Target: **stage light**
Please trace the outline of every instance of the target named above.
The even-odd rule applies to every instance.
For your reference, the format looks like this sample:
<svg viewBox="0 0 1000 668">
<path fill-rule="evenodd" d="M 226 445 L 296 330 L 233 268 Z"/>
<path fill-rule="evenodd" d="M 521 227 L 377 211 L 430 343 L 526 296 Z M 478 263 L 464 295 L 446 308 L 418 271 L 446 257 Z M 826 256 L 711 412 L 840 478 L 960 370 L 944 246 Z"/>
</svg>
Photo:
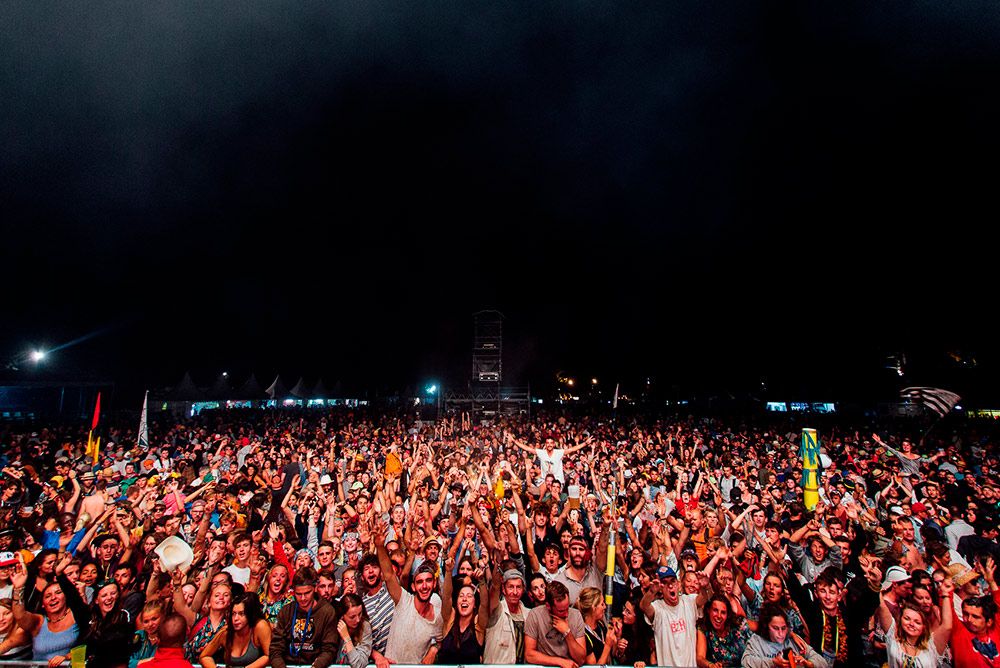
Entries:
<svg viewBox="0 0 1000 668">
<path fill-rule="evenodd" d="M 426 393 L 430 395 L 432 395 L 436 393 L 438 388 L 436 384 L 432 384 L 426 387 Z"/>
<path fill-rule="evenodd" d="M 224 371 L 223 373 L 222 371 L 222 376 L 224 377 L 228 377 L 229 373 Z"/>
<path fill-rule="evenodd" d="M 595 378 L 592 378 L 591 381 L 593 385 L 597 385 L 598 384 L 598 380 L 595 376 Z"/>
<path fill-rule="evenodd" d="M 44 360 L 46 356 L 46 352 L 39 350 L 35 350 L 30 353 L 30 358 L 34 363 L 38 363 Z"/>
<path fill-rule="evenodd" d="M 567 385 L 572 386 L 574 385 L 574 380 L 571 378 L 566 380 Z"/>
</svg>

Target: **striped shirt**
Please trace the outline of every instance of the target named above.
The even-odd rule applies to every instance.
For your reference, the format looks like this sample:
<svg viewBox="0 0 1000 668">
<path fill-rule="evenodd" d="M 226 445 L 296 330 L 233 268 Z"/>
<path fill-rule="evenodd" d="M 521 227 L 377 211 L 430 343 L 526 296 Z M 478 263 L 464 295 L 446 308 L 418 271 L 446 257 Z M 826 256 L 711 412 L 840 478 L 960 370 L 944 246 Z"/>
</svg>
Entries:
<svg viewBox="0 0 1000 668">
<path fill-rule="evenodd" d="M 362 597 L 364 606 L 369 618 L 372 630 L 372 649 L 382 654 L 386 652 L 386 647 L 395 608 L 395 604 L 388 592 L 384 581 L 378 591 L 370 596 L 366 594 Z"/>
</svg>

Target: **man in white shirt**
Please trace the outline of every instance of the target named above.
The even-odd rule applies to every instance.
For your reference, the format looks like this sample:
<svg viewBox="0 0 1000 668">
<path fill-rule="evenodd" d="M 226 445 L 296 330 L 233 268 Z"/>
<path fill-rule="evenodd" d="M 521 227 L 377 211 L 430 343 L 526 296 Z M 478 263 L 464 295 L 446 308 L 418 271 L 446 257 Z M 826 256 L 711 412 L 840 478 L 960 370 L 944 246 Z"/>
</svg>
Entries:
<svg viewBox="0 0 1000 668">
<path fill-rule="evenodd" d="M 418 568 L 412 579 L 413 593 L 403 589 L 385 547 L 388 526 L 380 519 L 376 525 L 374 535 L 380 568 L 387 591 L 394 604 L 392 619 L 386 646 L 385 656 L 391 663 L 414 664 L 430 664 L 435 662 L 445 619 L 452 616 L 452 599 L 449 587 L 445 587 L 443 599 L 433 594 L 437 578 L 434 566 L 426 561 Z M 448 560 L 444 567 L 450 569 L 454 561 Z"/>
<path fill-rule="evenodd" d="M 232 576 L 233 581 L 242 585 L 246 586 L 249 582 L 251 571 L 249 564 L 252 546 L 252 541 L 250 536 L 245 533 L 241 533 L 234 540 L 234 559 L 232 564 L 222 570 L 228 573 Z"/>
<path fill-rule="evenodd" d="M 657 579 L 651 582 L 640 603 L 640 607 L 649 622 L 653 626 L 658 665 L 685 666 L 697 666 L 696 650 L 697 642 L 697 631 L 696 626 L 698 611 L 713 593 L 708 578 L 703 572 L 699 572 L 700 591 L 696 594 L 680 594 L 680 586 L 676 573 L 670 567 L 661 567 L 657 572 Z"/>
<path fill-rule="evenodd" d="M 588 445 L 589 441 L 564 449 L 556 447 L 555 440 L 551 437 L 546 437 L 543 448 L 532 448 L 519 441 L 514 441 L 519 448 L 537 457 L 541 466 L 541 473 L 543 477 L 551 473 L 557 481 L 565 483 L 563 468 L 563 460 L 566 455 L 571 454 L 582 449 Z"/>
</svg>

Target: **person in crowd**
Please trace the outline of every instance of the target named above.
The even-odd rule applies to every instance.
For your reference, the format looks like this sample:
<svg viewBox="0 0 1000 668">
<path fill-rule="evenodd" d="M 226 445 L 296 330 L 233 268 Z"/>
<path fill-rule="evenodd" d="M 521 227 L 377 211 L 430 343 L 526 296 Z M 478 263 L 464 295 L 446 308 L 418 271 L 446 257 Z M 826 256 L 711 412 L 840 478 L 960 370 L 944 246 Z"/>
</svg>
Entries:
<svg viewBox="0 0 1000 668">
<path fill-rule="evenodd" d="M 650 665 L 654 664 L 654 636 L 652 628 L 641 612 L 640 605 L 642 593 L 631 594 L 623 605 L 620 625 L 621 631 L 617 634 L 620 638 L 617 651 L 613 651 L 616 665 L 624 665 L 645 664 Z M 617 621 L 614 617 L 613 624 Z"/>
<path fill-rule="evenodd" d="M 489 664 L 512 663 L 524 663 L 524 622 L 530 607 L 522 603 L 525 596 L 525 578 L 520 570 L 513 568 L 503 572 L 498 568 L 493 570 L 493 577 L 488 592 L 488 618 L 483 655 L 483 662 Z"/>
<path fill-rule="evenodd" d="M 159 628 L 164 616 L 164 605 L 161 600 L 155 599 L 147 602 L 144 606 L 139 617 L 139 624 L 133 642 L 133 651 L 129 661 L 129 668 L 136 668 L 139 662 L 153 657 L 158 646 Z"/>
<path fill-rule="evenodd" d="M 640 603 L 641 610 L 653 626 L 657 660 L 664 665 L 675 665 L 692 666 L 696 664 L 697 631 L 696 624 L 698 611 L 713 593 L 708 576 L 703 572 L 699 573 L 700 589 L 699 593 L 681 594 L 677 575 L 672 568 L 664 566 L 657 571 L 657 579 L 651 582 Z"/>
<path fill-rule="evenodd" d="M 529 612 L 525 621 L 525 658 L 527 663 L 565 668 L 573 668 L 585 664 L 587 656 L 586 629 L 580 610 L 570 606 L 570 596 L 567 587 L 560 582 L 553 581 L 547 585 L 545 605 L 536 607 Z"/>
<path fill-rule="evenodd" d="M 437 651 L 432 647 L 434 663 L 464 665 L 481 663 L 488 620 L 488 605 L 482 605 L 481 598 L 486 592 L 485 582 L 481 587 L 469 579 L 463 578 L 456 584 L 452 574 L 453 558 L 449 557 L 445 564 L 446 585 L 443 589 L 443 594 L 452 590 L 454 598 L 451 618 L 445 620 L 443 627 L 443 638 Z"/>
<path fill-rule="evenodd" d="M 591 665 L 607 665 L 612 659 L 613 652 L 618 651 L 619 634 L 621 630 L 621 624 L 613 624 L 610 629 L 605 622 L 605 614 L 607 607 L 603 592 L 596 588 L 587 587 L 581 590 L 576 606 L 580 611 L 584 621 L 587 647 L 587 655 L 586 664 Z"/>
<path fill-rule="evenodd" d="M 229 615 L 232 598 L 232 586 L 227 573 L 218 573 L 218 579 L 210 571 L 204 577 L 192 602 L 187 601 L 183 588 L 184 574 L 181 569 L 176 569 L 172 577 L 174 593 L 173 598 L 174 610 L 183 616 L 190 629 L 189 637 L 185 645 L 186 656 L 190 662 L 198 661 L 202 650 L 226 625 Z M 207 592 L 207 613 L 199 614 L 194 611 L 202 609 L 201 601 Z"/>
<path fill-rule="evenodd" d="M 0 599 L 0 664 L 4 661 L 26 661 L 31 659 L 32 653 L 32 639 L 25 629 L 17 624 L 14 616 L 12 599 L 8 598 Z"/>
<path fill-rule="evenodd" d="M 344 595 L 341 603 L 345 611 L 337 625 L 337 631 L 340 638 L 340 644 L 335 661 L 336 665 L 348 665 L 352 668 L 365 668 L 369 663 L 371 656 L 373 641 L 372 629 L 362 599 L 355 592 Z"/>
<path fill-rule="evenodd" d="M 264 616 L 258 598 L 251 593 L 244 593 L 231 603 L 227 623 L 200 652 L 200 663 L 203 668 L 216 668 L 215 656 L 220 655 L 225 665 L 237 668 L 264 668 L 271 661 L 269 656 L 272 633 L 272 626 Z"/>
<path fill-rule="evenodd" d="M 41 595 L 41 615 L 26 610 L 24 600 L 28 574 L 22 558 L 18 555 L 18 563 L 12 576 L 13 590 L 13 601 L 12 610 L 16 623 L 32 640 L 32 660 L 48 662 L 51 668 L 70 662 L 69 652 L 86 632 L 90 622 L 91 611 L 76 589 L 62 572 L 71 560 L 67 553 L 54 570 L 54 581 L 47 584 Z"/>
<path fill-rule="evenodd" d="M 88 665 L 114 667 L 127 665 L 133 650 L 132 643 L 135 627 L 130 615 L 123 607 L 118 583 L 113 580 L 108 582 L 98 583 L 91 610 L 90 626 L 85 636 Z"/>
<path fill-rule="evenodd" d="M 994 570 L 985 571 L 991 593 L 965 599 L 961 601 L 962 623 L 953 623 L 950 645 L 955 666 L 1000 666 L 1000 626 L 996 621 L 998 606 L 1000 602 L 1000 588 L 996 584 Z M 946 606 L 945 592 L 942 592 L 942 608 Z"/>
<path fill-rule="evenodd" d="M 288 665 L 306 664 L 318 668 L 326 668 L 335 660 L 338 645 L 337 614 L 331 605 L 316 595 L 317 574 L 311 567 L 306 567 L 295 572 L 292 583 L 294 601 L 282 608 L 275 625 L 269 653 L 271 665 L 275 668 L 284 668 Z"/>
<path fill-rule="evenodd" d="M 828 668 L 828 662 L 804 640 L 790 631 L 786 615 L 780 607 L 766 604 L 761 610 L 757 631 L 747 642 L 740 665 L 746 668 L 790 668 L 794 666 L 803 666 L 807 668 Z"/>
<path fill-rule="evenodd" d="M 170 614 L 159 625 L 159 642 L 153 657 L 141 664 L 145 668 L 191 668 L 191 664 L 185 657 L 185 640 L 188 634 L 188 626 L 185 616 L 178 614 Z"/>
<path fill-rule="evenodd" d="M 876 565 L 866 560 L 863 567 L 867 570 L 865 578 L 856 578 L 845 586 L 843 572 L 834 566 L 830 566 L 819 574 L 811 585 L 802 586 L 796 578 L 791 578 L 789 583 L 792 597 L 797 603 L 797 609 L 803 612 L 807 633 L 804 637 L 824 658 L 830 667 L 851 665 L 861 660 L 863 652 L 861 640 L 863 636 L 862 630 L 879 605 L 879 591 L 882 585 L 881 573 Z"/>
<path fill-rule="evenodd" d="M 108 634 L 127 613 L 132 665 L 154 656 L 168 613 L 183 615 L 190 659 L 233 624 L 229 601 L 249 592 L 263 604 L 264 620 L 278 636 L 282 615 L 302 611 L 301 625 L 323 606 L 299 604 L 293 592 L 296 574 L 319 567 L 313 597 L 330 607 L 333 630 L 323 660 L 355 662 L 364 654 L 364 614 L 372 631 L 371 663 L 386 668 L 394 661 L 443 661 L 453 648 L 495 664 L 529 661 L 528 620 L 536 608 L 531 651 L 557 665 L 606 658 L 607 663 L 730 663 L 736 651 L 713 653 L 745 612 L 747 626 L 761 636 L 760 610 L 778 604 L 790 629 L 831 665 L 924 662 L 951 604 L 954 619 L 942 660 L 993 662 L 993 565 L 1000 556 L 996 518 L 1000 510 L 1000 458 L 995 454 L 996 426 L 962 418 L 921 441 L 896 422 L 876 440 L 841 416 L 831 419 L 823 435 L 824 459 L 818 506 L 804 507 L 798 439 L 779 418 L 678 417 L 639 411 L 623 421 L 584 411 L 495 417 L 488 424 L 445 412 L 431 424 L 399 411 L 384 415 L 360 407 L 221 411 L 150 421 L 150 445 L 136 446 L 134 425 L 109 425 L 98 462 L 85 453 L 86 442 L 72 425 L 43 425 L 36 436 L 15 423 L 5 426 L 0 447 L 0 596 L 15 599 L 14 554 L 27 568 L 20 599 L 30 633 L 14 624 L 0 642 L 86 643 L 96 663 Z M 600 618 L 601 597 L 579 601 L 586 589 L 602 590 L 610 536 L 617 547 L 610 621 Z M 191 566 L 173 567 L 156 550 L 167 536 L 183 539 L 193 551 Z M 921 654 L 904 649 L 915 613 L 918 608 L 931 635 Z M 551 579 L 565 588 L 570 604 L 565 613 L 547 589 Z M 726 598 L 729 612 L 702 606 L 711 590 Z M 55 600 L 71 587 L 86 610 Z M 286 626 L 289 652 L 313 633 L 298 627 L 297 645 Z M 357 593 L 365 613 L 349 617 L 349 597 Z M 881 625 L 883 606 L 894 622 L 892 637 Z M 557 638 L 564 624 L 581 635 Z M 705 654 L 698 653 L 698 631 L 705 635 Z M 59 651 L 51 661 L 65 663 L 67 651 Z"/>
<path fill-rule="evenodd" d="M 718 594 L 713 594 L 705 605 L 702 618 L 698 626 L 696 654 L 698 668 L 734 668 L 740 666 L 746 645 L 753 633 L 745 618 L 733 613 L 728 597 Z"/>
<path fill-rule="evenodd" d="M 935 629 L 932 618 L 911 601 L 905 601 L 901 606 L 898 617 L 894 616 L 883 603 L 878 609 L 879 622 L 884 633 L 889 668 L 936 668 L 945 654 L 951 634 L 954 614 L 951 606 L 944 606 L 941 622 Z"/>
<path fill-rule="evenodd" d="M 389 595 L 394 603 L 393 617 L 387 640 L 385 656 L 392 662 L 413 664 L 433 661 L 438 651 L 445 618 L 450 616 L 452 608 L 450 580 L 446 580 L 446 588 L 439 597 L 434 593 L 438 580 L 436 566 L 426 562 L 421 564 L 412 578 L 413 594 L 402 587 L 385 548 L 387 524 L 380 520 L 375 531 L 375 543 L 381 571 Z"/>
</svg>

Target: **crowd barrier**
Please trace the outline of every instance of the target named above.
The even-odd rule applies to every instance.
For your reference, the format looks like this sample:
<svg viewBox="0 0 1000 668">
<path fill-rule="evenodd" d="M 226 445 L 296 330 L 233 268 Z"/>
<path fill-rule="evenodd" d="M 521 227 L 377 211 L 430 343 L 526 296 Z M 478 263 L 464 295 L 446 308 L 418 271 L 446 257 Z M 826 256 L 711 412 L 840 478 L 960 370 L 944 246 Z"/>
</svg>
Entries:
<svg viewBox="0 0 1000 668">
<path fill-rule="evenodd" d="M 449 668 L 546 668 L 535 664 L 436 664 Z M 48 663 L 44 661 L 17 661 L 13 660 L 7 661 L 0 659 L 0 668 L 47 668 Z M 414 665 L 406 664 L 392 664 L 392 668 L 426 668 L 426 666 L 419 664 Z M 351 668 L 347 665 L 331 664 L 330 668 Z M 307 666 L 300 666 L 288 663 L 288 668 L 310 668 Z M 59 668 L 70 668 L 70 662 L 65 662 Z M 584 665 L 579 668 L 603 668 L 598 666 L 590 666 Z M 218 668 L 226 668 L 225 664 L 218 664 Z M 368 668 L 375 668 L 374 664 L 369 664 Z M 668 668 L 683 668 L 681 667 L 664 667 Z"/>
</svg>

